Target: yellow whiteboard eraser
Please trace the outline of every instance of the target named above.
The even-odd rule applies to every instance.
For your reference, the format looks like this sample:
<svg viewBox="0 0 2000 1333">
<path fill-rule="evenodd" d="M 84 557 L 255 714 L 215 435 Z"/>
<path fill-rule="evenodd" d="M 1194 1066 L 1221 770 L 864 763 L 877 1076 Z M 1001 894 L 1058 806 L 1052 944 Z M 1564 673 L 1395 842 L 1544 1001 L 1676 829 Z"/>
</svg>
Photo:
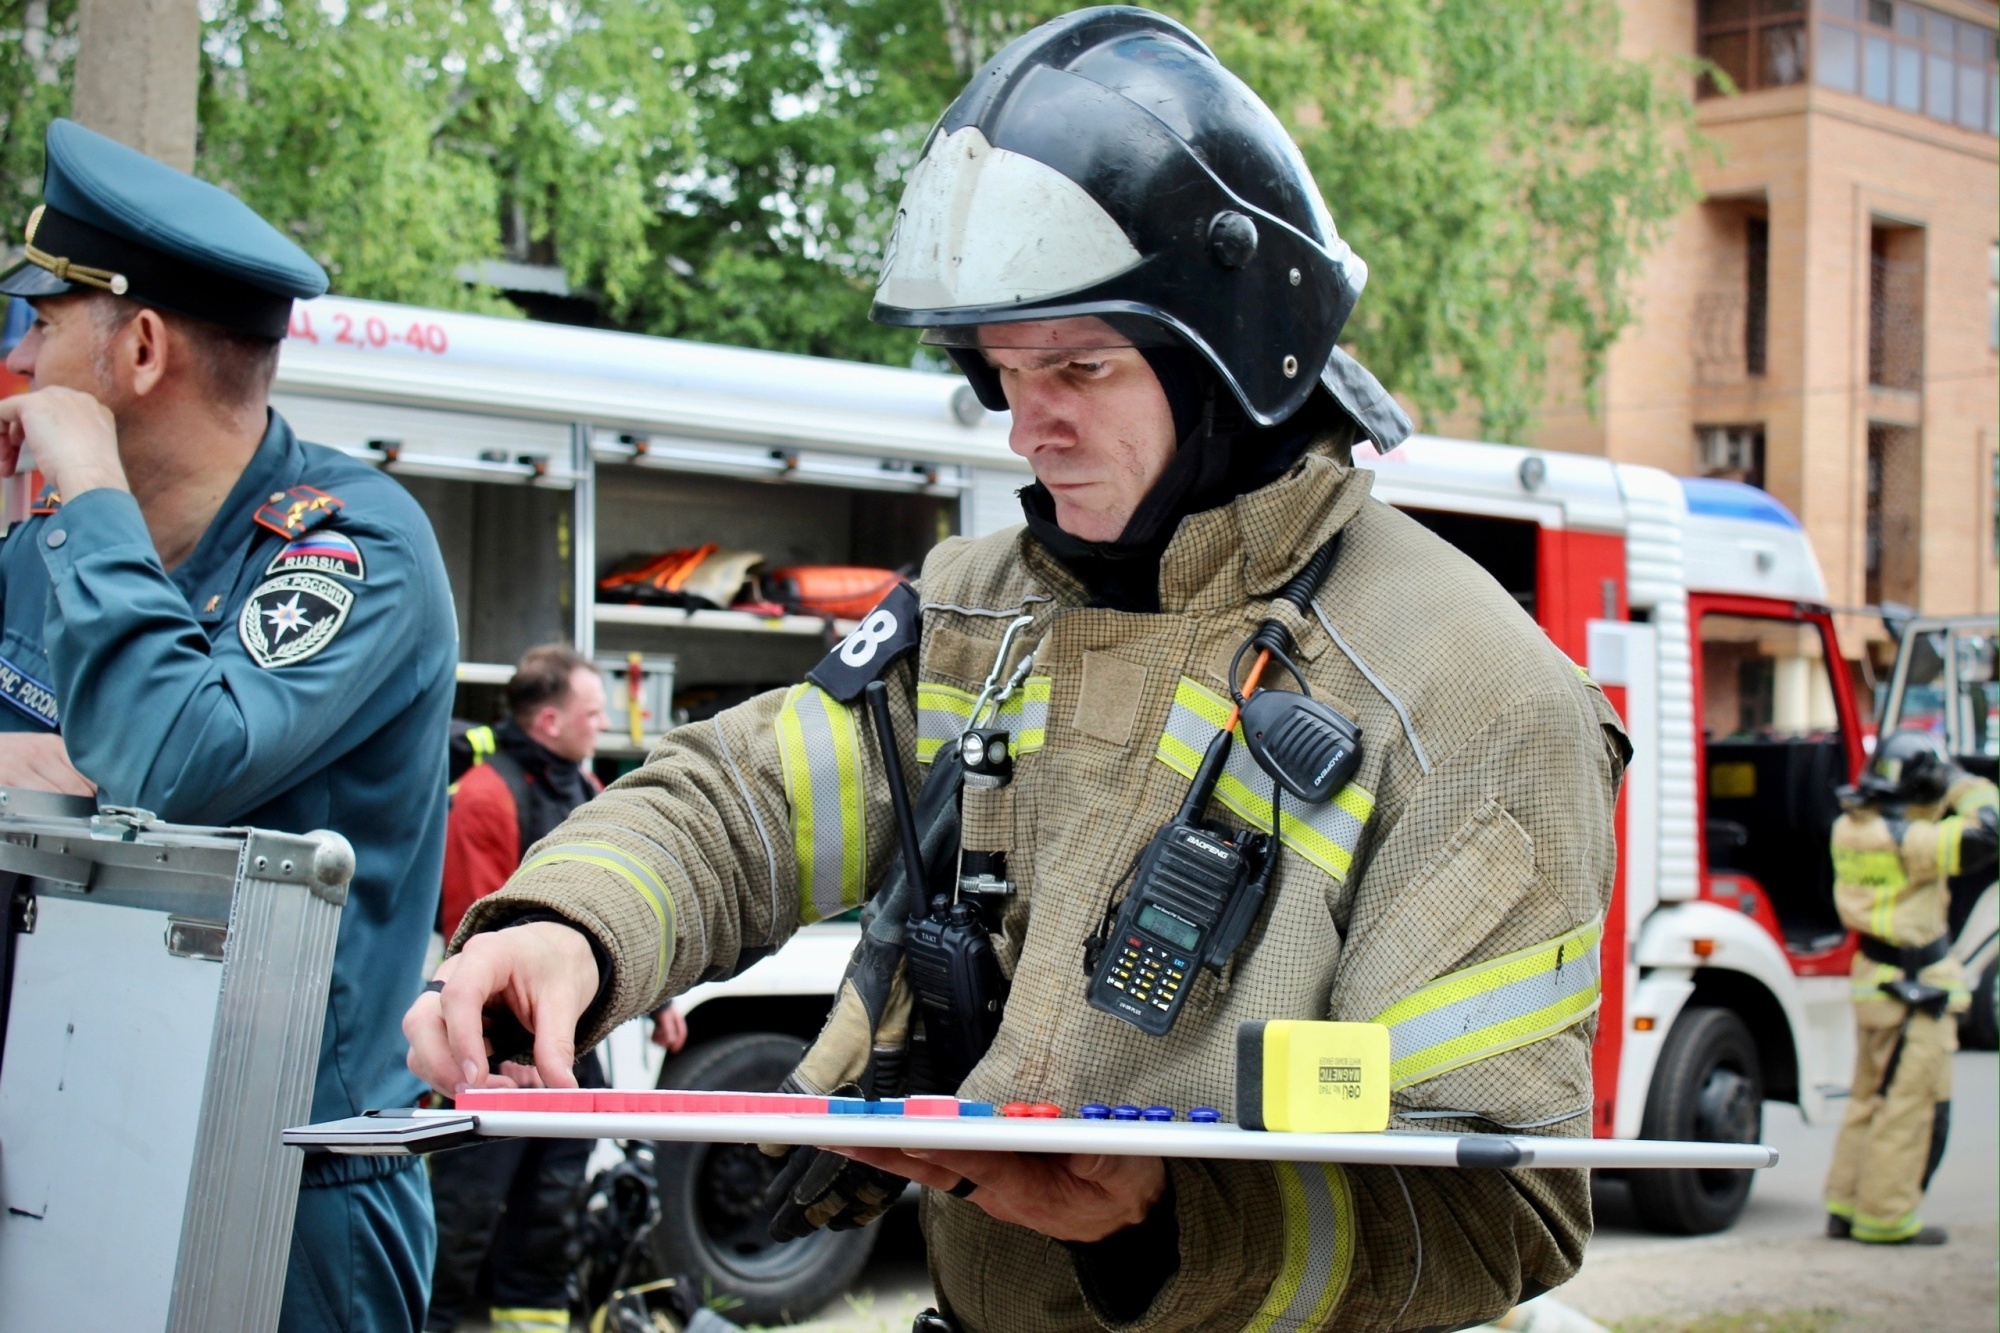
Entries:
<svg viewBox="0 0 2000 1333">
<path fill-rule="evenodd" d="M 1276 1020 L 1241 1023 L 1237 1034 L 1237 1122 L 1246 1129 L 1292 1132 L 1382 1132 L 1389 1118 L 1390 1050 L 1388 1029 L 1382 1024 Z"/>
</svg>

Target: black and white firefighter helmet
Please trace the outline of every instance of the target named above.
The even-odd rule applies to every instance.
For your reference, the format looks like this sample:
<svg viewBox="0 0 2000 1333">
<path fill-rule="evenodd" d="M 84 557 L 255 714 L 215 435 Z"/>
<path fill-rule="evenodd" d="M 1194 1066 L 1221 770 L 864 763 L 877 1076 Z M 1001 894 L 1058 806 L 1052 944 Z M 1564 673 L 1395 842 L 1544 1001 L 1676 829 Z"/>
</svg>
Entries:
<svg viewBox="0 0 2000 1333">
<path fill-rule="evenodd" d="M 1187 28 L 1145 8 L 1110 6 L 1074 11 L 1020 36 L 986 64 L 934 126 L 905 188 L 870 317 L 881 324 L 927 329 L 925 342 L 949 348 L 990 410 L 1005 410 L 997 379 L 970 349 L 1005 345 L 1001 326 L 1095 314 L 1135 344 L 1179 338 L 1205 357 L 1254 423 L 1270 427 L 1295 415 L 1319 386 L 1383 449 L 1408 436 L 1410 422 L 1379 382 L 1336 345 L 1368 275 L 1366 265 L 1342 240 L 1298 149 L 1270 109 Z"/>
<path fill-rule="evenodd" d="M 1879 743 L 1856 784 L 1864 798 L 1924 803 L 1941 799 L 1950 784 L 1953 762 L 1940 741 L 1928 731 L 1902 727 Z"/>
</svg>

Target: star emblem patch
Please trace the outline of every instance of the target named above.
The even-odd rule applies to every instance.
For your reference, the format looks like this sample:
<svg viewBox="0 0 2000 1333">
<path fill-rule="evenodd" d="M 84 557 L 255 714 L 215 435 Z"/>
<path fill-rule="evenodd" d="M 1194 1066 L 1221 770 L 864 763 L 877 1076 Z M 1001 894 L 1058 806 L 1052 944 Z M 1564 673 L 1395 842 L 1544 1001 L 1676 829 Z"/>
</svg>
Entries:
<svg viewBox="0 0 2000 1333">
<path fill-rule="evenodd" d="M 252 659 L 267 670 L 301 663 L 323 650 L 341 630 L 354 602 L 354 590 L 338 580 L 314 573 L 294 569 L 262 583 L 246 600 L 239 621 L 239 636 Z"/>
</svg>

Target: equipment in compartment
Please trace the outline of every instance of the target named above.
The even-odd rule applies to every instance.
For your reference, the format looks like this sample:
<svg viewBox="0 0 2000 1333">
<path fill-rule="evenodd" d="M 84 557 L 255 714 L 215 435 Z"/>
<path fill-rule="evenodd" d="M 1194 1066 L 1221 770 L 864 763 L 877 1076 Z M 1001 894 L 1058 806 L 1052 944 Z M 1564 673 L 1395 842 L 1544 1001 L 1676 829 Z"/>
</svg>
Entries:
<svg viewBox="0 0 2000 1333">
<path fill-rule="evenodd" d="M 673 709 L 677 656 L 631 653 L 598 655 L 596 664 L 605 677 L 607 733 L 641 748 L 648 737 L 656 737 L 674 725 Z"/>
<path fill-rule="evenodd" d="M 905 577 L 893 570 L 862 566 L 800 565 L 772 570 L 764 579 L 767 596 L 788 610 L 843 619 L 860 619 L 877 605 Z"/>
</svg>

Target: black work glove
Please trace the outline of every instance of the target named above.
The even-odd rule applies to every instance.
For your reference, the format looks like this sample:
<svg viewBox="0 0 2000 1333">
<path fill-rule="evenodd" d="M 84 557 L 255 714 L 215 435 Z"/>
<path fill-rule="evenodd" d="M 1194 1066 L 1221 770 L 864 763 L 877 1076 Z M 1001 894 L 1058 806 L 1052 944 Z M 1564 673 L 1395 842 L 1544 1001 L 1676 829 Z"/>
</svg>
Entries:
<svg viewBox="0 0 2000 1333">
<path fill-rule="evenodd" d="M 837 1231 L 860 1229 L 876 1220 L 899 1199 L 910 1182 L 905 1178 L 833 1152 L 798 1146 L 766 1192 L 766 1203 L 777 1205 L 768 1231 L 776 1241 L 799 1239 L 822 1227 Z"/>
</svg>

